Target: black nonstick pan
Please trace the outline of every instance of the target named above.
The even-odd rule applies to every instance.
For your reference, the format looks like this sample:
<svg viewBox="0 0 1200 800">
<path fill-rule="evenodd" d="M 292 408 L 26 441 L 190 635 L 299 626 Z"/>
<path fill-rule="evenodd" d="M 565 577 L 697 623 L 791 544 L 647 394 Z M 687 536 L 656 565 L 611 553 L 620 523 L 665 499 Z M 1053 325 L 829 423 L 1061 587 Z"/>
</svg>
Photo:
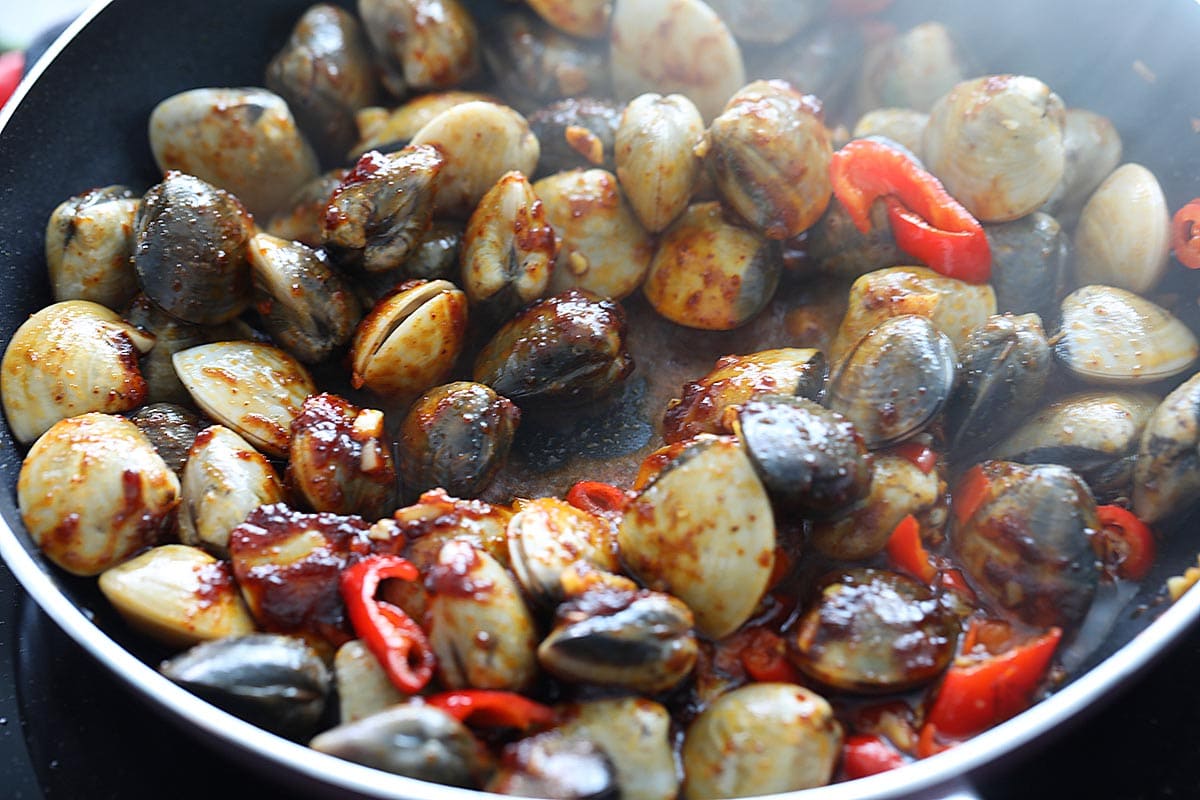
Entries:
<svg viewBox="0 0 1200 800">
<path fill-rule="evenodd" d="M 60 201 L 88 187 L 119 183 L 146 187 L 158 180 L 145 131 L 150 110 L 166 96 L 194 87 L 255 85 L 306 3 L 301 0 L 274 0 L 161 3 L 150 0 L 114 0 L 93 7 L 65 33 L 33 70 L 0 119 L 0 335 L 6 341 L 26 316 L 50 302 L 42 249 L 46 219 Z M 900 25 L 937 17 L 949 25 L 982 71 L 1016 72 L 1039 76 L 1072 104 L 1109 116 L 1123 136 L 1126 160 L 1146 164 L 1159 177 L 1172 210 L 1200 193 L 1200 50 L 1200 6 L 1190 0 L 1154 0 L 1136 5 L 1120 2 L 962 2 L 954 4 L 897 0 L 888 17 Z M 476 793 L 385 774 L 317 753 L 262 731 L 212 707 L 159 676 L 146 652 L 117 635 L 123 628 L 89 580 L 70 578 L 44 560 L 24 531 L 16 508 L 15 485 L 23 450 L 0 423 L 0 515 L 0 554 L 25 589 L 64 631 L 165 716 L 249 766 L 262 769 L 313 796 L 446 800 L 481 797 Z M 1191 592 L 1172 605 L 1162 601 L 1164 580 L 1195 564 L 1200 545 L 1196 519 L 1186 514 L 1164 530 L 1157 565 L 1137 596 L 1123 605 L 1102 645 L 1080 656 L 1080 665 L 1064 688 L 1020 716 L 947 752 L 889 774 L 806 792 L 805 799 L 969 796 L 971 778 L 1081 718 L 1132 683 L 1200 617 L 1200 594 Z M 1172 288 L 1195 305 L 1200 281 L 1179 273 Z"/>
</svg>

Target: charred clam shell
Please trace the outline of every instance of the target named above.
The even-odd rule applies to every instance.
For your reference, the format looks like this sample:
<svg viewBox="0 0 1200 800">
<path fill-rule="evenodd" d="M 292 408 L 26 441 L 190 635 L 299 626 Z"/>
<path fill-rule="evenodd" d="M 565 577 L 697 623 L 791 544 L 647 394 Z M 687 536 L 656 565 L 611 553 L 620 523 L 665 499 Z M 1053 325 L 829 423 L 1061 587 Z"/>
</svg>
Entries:
<svg viewBox="0 0 1200 800">
<path fill-rule="evenodd" d="M 624 312 L 617 303 L 576 289 L 534 303 L 503 326 L 480 352 L 475 363 L 473 378 L 520 405 L 584 403 L 606 395 L 633 370 L 633 360 L 625 348 L 626 326 Z"/>
<path fill-rule="evenodd" d="M 122 186 L 107 186 L 73 197 L 56 207 L 48 221 L 45 238 L 45 255 L 54 299 L 59 301 L 76 299 L 89 300 L 114 309 L 127 303 L 137 291 L 137 277 L 132 265 L 134 220 L 141 203 L 132 190 Z"/>
<path fill-rule="evenodd" d="M 955 349 L 949 338 L 924 317 L 905 315 L 887 319 L 860 339 L 830 376 L 827 406 L 851 421 L 870 450 L 899 442 L 918 433 L 931 423 L 943 409 L 955 384 L 957 363 Z"/>
<path fill-rule="evenodd" d="M 1062 297 L 1066 294 L 1070 253 L 1069 240 L 1058 221 L 1043 212 L 1036 212 L 1018 220 L 984 226 L 992 256 L 991 285 L 995 292 L 997 311 L 1017 314 L 1036 313 L 1048 322 L 1054 318 Z"/>
<path fill-rule="evenodd" d="M 1151 383 L 1184 373 L 1196 360 L 1200 347 L 1196 337 L 1185 324 L 1165 309 L 1140 295 L 1112 286 L 1091 285 L 1078 288 L 1061 302 L 1060 329 L 1055 337 L 1054 354 L 1059 363 L 1080 380 L 1090 384 L 1135 386 Z"/>
<path fill-rule="evenodd" d="M 146 192 L 138 218 L 134 264 L 144 293 L 167 312 L 182 320 L 201 325 L 222 323 L 233 319 L 249 305 L 251 298 L 251 278 L 245 252 L 252 233 L 253 222 L 237 198 L 197 177 L 173 171 L 167 173 L 163 181 Z"/>
<path fill-rule="evenodd" d="M 454 497 L 473 498 L 485 489 L 505 462 L 512 445 L 520 418 L 520 409 L 486 385 L 462 381 L 436 387 L 423 395 L 412 405 L 399 430 L 398 462 L 405 494 L 414 497 L 430 489 L 441 487 Z"/>
<path fill-rule="evenodd" d="M 611 100 L 583 96 L 560 99 L 529 114 L 528 122 L 540 145 L 539 177 L 573 169 L 597 167 L 613 169 L 614 142 L 623 110 Z"/>
<path fill-rule="evenodd" d="M 499 15 L 482 41 L 483 56 L 501 92 L 532 106 L 548 101 L 585 95 L 602 96 L 609 94 L 610 81 L 606 45 L 602 42 L 586 42 L 565 34 L 524 9 L 517 8 Z"/>
<path fill-rule="evenodd" d="M 471 13 L 457 0 L 358 0 L 357 9 L 376 56 L 383 69 L 385 87 L 395 95 L 403 96 L 408 88 L 419 90 L 445 89 L 460 84 L 473 76 L 478 68 L 478 32 Z"/>
<path fill-rule="evenodd" d="M 1133 509 L 1144 522 L 1154 523 L 1172 516 L 1191 507 L 1200 488 L 1200 374 L 1193 376 L 1169 393 L 1155 409 L 1146 424 L 1139 444 L 1134 472 Z"/>
<path fill-rule="evenodd" d="M 142 432 L 173 471 L 181 475 L 194 441 L 204 425 L 200 417 L 187 408 L 169 403 L 149 403 L 126 415 Z"/>
<path fill-rule="evenodd" d="M 290 739 L 303 740 L 315 733 L 332 686 L 329 671 L 317 653 L 300 639 L 276 634 L 254 633 L 202 643 L 160 665 L 160 672 L 171 680 L 221 708 L 252 723 Z"/>
</svg>

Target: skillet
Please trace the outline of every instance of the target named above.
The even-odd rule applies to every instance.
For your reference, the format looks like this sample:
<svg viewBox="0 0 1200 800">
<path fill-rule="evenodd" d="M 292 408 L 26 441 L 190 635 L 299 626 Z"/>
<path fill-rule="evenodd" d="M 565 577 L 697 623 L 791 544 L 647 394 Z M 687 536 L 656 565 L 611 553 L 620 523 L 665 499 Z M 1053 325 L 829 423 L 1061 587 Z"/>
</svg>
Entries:
<svg viewBox="0 0 1200 800">
<path fill-rule="evenodd" d="M 158 180 L 145 136 L 145 122 L 154 104 L 172 93 L 199 86 L 248 85 L 260 83 L 263 68 L 307 3 L 301 0 L 212 1 L 171 5 L 147 0 L 113 0 L 95 5 L 74 24 L 37 65 L 0 120 L 0 332 L 6 340 L 27 315 L 50 301 L 41 250 L 45 221 L 56 204 L 88 187 L 120 182 L 145 187 Z M 1200 6 L 1189 0 L 1152 0 L 1132 11 L 1126 2 L 921 3 L 898 0 L 890 15 L 901 26 L 936 16 L 950 25 L 980 71 L 1015 71 L 1042 77 L 1069 103 L 1107 115 L 1123 135 L 1126 161 L 1143 162 L 1159 176 L 1172 209 L 1200 192 L 1200 95 L 1193 87 L 1200 61 L 1193 44 L 1200 39 Z M 14 488 L 21 455 L 6 425 L 0 422 L 0 517 L 0 554 L 27 591 L 68 634 L 166 716 L 250 766 L 268 768 L 314 796 L 418 798 L 424 800 L 479 798 L 480 794 L 387 775 L 323 755 L 272 736 L 211 707 L 156 674 L 154 651 L 119 634 L 122 628 L 89 579 L 72 579 L 43 560 L 19 523 Z M 951 751 L 887 775 L 810 791 L 805 799 L 939 797 L 970 790 L 964 780 L 1088 713 L 1139 676 L 1200 617 L 1200 593 L 1191 593 L 1169 608 L 1160 604 L 1162 581 L 1193 564 L 1200 546 L 1195 516 L 1187 516 L 1167 529 L 1157 567 L 1145 581 L 1140 595 L 1123 608 L 1104 643 L 1086 656 L 1071 683 L 1035 708 Z M 1191 299 L 1200 294 L 1196 279 L 1177 269 L 1173 289 Z"/>
</svg>

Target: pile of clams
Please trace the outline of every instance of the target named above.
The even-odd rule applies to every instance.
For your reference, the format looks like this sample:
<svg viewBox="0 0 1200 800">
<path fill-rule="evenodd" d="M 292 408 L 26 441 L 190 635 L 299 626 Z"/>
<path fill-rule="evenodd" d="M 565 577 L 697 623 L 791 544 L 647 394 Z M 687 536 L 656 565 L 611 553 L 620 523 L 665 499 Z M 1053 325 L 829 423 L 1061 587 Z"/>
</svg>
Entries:
<svg viewBox="0 0 1200 800">
<path fill-rule="evenodd" d="M 147 140 L 161 179 L 152 186 L 79 187 L 47 220 L 45 254 L 55 302 L 31 316 L 8 340 L 0 370 L 4 416 L 26 454 L 16 490 L 25 527 L 48 561 L 71 575 L 91 577 L 135 634 L 171 650 L 162 674 L 235 715 L 318 750 L 407 777 L 540 798 L 708 799 L 789 792 L 857 777 L 846 742 L 874 736 L 902 763 L 932 755 L 981 731 L 938 732 L 929 721 L 948 672 L 1052 633 L 1069 645 L 1096 614 L 1129 613 L 1092 602 L 1103 587 L 1139 580 L 1106 545 L 1103 508 L 1123 507 L 1154 528 L 1186 511 L 1200 488 L 1200 343 L 1176 296 L 1159 290 L 1172 270 L 1167 203 L 1153 173 L 1123 159 L 1118 130 L 1031 75 L 976 74 L 939 22 L 894 31 L 827 1 L 575 0 L 358 0 L 353 9 L 313 4 L 252 88 L 198 87 L 162 100 L 147 119 Z M 971 283 L 921 264 L 894 235 L 882 200 L 861 230 L 835 190 L 830 163 L 849 140 L 880 141 L 914 170 L 930 173 L 986 233 L 991 277 Z M 415 691 L 396 683 L 349 605 L 348 572 L 368 558 L 400 556 L 417 579 L 384 579 L 370 598 L 413 622 L 431 678 Z M 452 711 L 484 695 L 528 711 L 497 719 Z M 1030 705 L 1065 677 L 1058 660 L 1022 700 Z M 901 552 L 900 531 L 916 529 L 917 560 Z"/>
</svg>

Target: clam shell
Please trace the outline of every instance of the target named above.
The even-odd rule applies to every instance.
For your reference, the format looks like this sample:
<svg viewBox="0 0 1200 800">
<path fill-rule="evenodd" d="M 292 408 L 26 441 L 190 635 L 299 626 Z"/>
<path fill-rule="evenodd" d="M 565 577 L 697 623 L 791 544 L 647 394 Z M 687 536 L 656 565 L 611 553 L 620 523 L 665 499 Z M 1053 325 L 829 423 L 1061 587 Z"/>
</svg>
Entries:
<svg viewBox="0 0 1200 800">
<path fill-rule="evenodd" d="M 1144 294 L 1154 289 L 1166 273 L 1170 249 L 1171 221 L 1166 199 L 1154 174 L 1139 164 L 1128 163 L 1117 168 L 1101 183 L 1084 206 L 1075 233 L 1075 275 L 1078 284 L 1105 284 Z"/>
<path fill-rule="evenodd" d="M 616 133 L 614 154 L 616 170 L 623 191 L 637 217 L 649 232 L 661 232 L 686 209 L 700 175 L 701 163 L 696 151 L 704 139 L 705 127 L 699 111 L 689 99 L 679 94 L 665 96 L 655 93 L 648 93 L 636 97 L 627 104 Z"/>
</svg>

